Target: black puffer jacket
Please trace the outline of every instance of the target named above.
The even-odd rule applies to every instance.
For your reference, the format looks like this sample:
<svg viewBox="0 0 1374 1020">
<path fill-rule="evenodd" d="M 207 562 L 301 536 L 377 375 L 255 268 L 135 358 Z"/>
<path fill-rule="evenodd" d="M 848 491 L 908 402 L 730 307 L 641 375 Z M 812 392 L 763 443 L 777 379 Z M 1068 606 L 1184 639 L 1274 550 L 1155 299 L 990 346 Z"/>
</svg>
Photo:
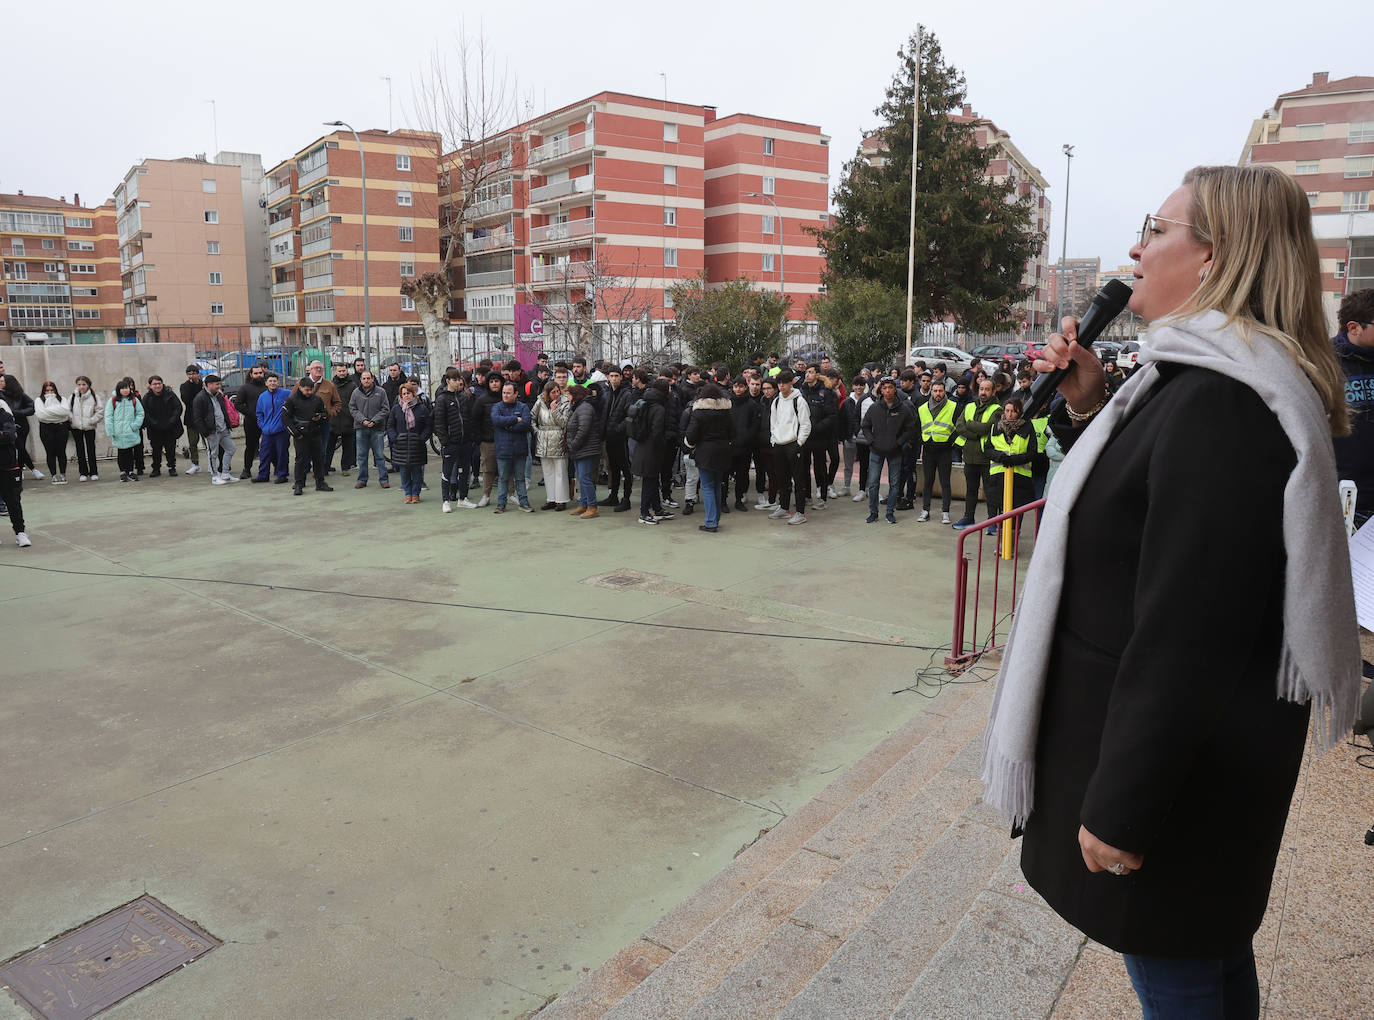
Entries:
<svg viewBox="0 0 1374 1020">
<path fill-rule="evenodd" d="M 254 381 L 250 376 L 230 395 L 242 419 L 245 430 L 249 432 L 256 433 L 260 431 L 256 420 L 256 410 L 258 401 L 261 395 L 267 388 L 265 382 Z M 145 399 L 145 410 L 148 403 Z M 347 403 L 346 395 L 343 402 Z"/>
<path fill-rule="evenodd" d="M 398 403 L 390 409 L 387 425 L 387 430 L 391 451 L 391 460 L 396 466 L 419 465 L 427 463 L 428 441 L 432 432 L 432 423 L 430 405 L 418 399 L 412 408 L 415 423 L 413 427 L 407 425 L 404 408 Z"/>
<path fill-rule="evenodd" d="M 811 432 L 807 446 L 824 445 L 834 440 L 839 408 L 836 394 L 818 379 L 814 385 L 803 384 L 798 388 L 809 406 L 811 418 Z"/>
<path fill-rule="evenodd" d="M 685 432 L 684 443 L 691 449 L 698 468 L 721 475 L 729 470 L 731 461 L 731 443 L 735 436 L 732 402 L 725 398 L 697 399 L 691 411 Z"/>
<path fill-rule="evenodd" d="M 758 441 L 760 423 L 762 415 L 760 405 L 746 393 L 739 396 L 731 394 L 731 414 L 733 421 L 733 435 L 732 440 L 733 456 L 739 456 L 751 451 Z"/>
<path fill-rule="evenodd" d="M 296 438 L 319 436 L 327 417 L 324 402 L 319 395 L 313 393 L 307 398 L 297 386 L 286 399 L 282 408 L 282 420 L 289 433 Z"/>
<path fill-rule="evenodd" d="M 170 388 L 164 385 L 160 395 L 153 393 L 151 387 L 142 399 L 145 414 L 144 425 L 151 432 L 181 434 L 183 430 L 182 425 L 182 416 L 184 409 L 180 401 Z"/>
<path fill-rule="evenodd" d="M 863 416 L 859 441 L 868 445 L 873 452 L 883 456 L 896 455 L 917 436 L 917 416 L 911 402 L 896 397 L 892 406 L 880 398 L 874 402 Z"/>
<path fill-rule="evenodd" d="M 353 392 L 358 388 L 353 376 L 349 375 L 342 378 L 336 376 L 333 381 L 341 402 L 340 410 L 330 418 L 331 429 L 334 433 L 353 432 L 356 428 L 350 407 L 350 402 Z M 256 407 L 256 402 L 251 406 Z"/>
<path fill-rule="evenodd" d="M 626 416 L 628 409 L 638 396 L 637 392 L 627 379 L 618 389 L 612 390 L 607 386 L 603 398 L 603 403 L 607 409 L 605 437 L 607 441 L 619 441 L 623 443 L 627 439 Z"/>
<path fill-rule="evenodd" d="M 568 417 L 564 435 L 569 457 L 573 459 L 579 459 L 598 456 L 602 453 L 603 437 L 603 426 L 596 402 L 590 394 L 574 405 Z"/>
<path fill-rule="evenodd" d="M 631 458 L 631 470 L 634 475 L 645 478 L 656 477 L 663 468 L 669 447 L 666 433 L 667 395 L 652 386 L 637 393 L 646 402 L 639 413 L 647 417 L 646 435 L 650 438 L 636 441 Z"/>
<path fill-rule="evenodd" d="M 452 447 L 464 442 L 468 427 L 468 412 L 466 393 L 461 388 L 458 392 L 441 391 L 434 400 L 432 428 L 442 447 Z"/>
<path fill-rule="evenodd" d="M 491 413 L 494 405 L 501 402 L 500 391 L 494 392 L 485 387 L 471 403 L 470 434 L 478 443 L 495 443 L 495 432 Z"/>
</svg>

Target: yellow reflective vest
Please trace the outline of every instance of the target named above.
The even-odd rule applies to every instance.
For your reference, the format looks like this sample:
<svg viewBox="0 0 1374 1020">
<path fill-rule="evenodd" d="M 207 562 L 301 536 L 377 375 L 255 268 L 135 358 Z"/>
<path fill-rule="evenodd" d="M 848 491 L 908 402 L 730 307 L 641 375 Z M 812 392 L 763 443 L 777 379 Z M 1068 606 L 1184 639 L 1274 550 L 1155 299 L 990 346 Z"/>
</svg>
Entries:
<svg viewBox="0 0 1374 1020">
<path fill-rule="evenodd" d="M 1001 405 L 992 399 L 984 409 L 982 416 L 982 421 L 987 421 L 1001 409 Z M 964 421 L 970 421 L 974 419 L 977 408 L 976 400 L 969 400 L 964 406 Z M 956 446 L 963 447 L 966 443 L 967 437 L 960 435 L 955 440 Z"/>
<path fill-rule="evenodd" d="M 1037 449 L 1038 453 L 1043 454 L 1046 452 L 1048 439 L 1048 430 L 1049 416 L 1047 416 L 1031 419 L 1037 438 Z"/>
<path fill-rule="evenodd" d="M 932 415 L 927 402 L 918 408 L 921 428 L 921 438 L 923 442 L 949 443 L 954 437 L 955 431 L 954 415 L 955 411 L 954 402 L 947 397 L 937 414 Z"/>
<path fill-rule="evenodd" d="M 1010 438 L 999 428 L 995 428 L 989 438 L 990 446 L 1003 454 L 1024 454 L 1030 449 L 1031 437 L 1022 431 Z M 1028 462 L 1012 466 L 1012 470 L 1016 474 L 1029 477 L 1032 473 L 1031 464 Z M 996 474 L 1004 471 L 1007 466 L 994 461 L 989 466 L 989 474 Z"/>
</svg>

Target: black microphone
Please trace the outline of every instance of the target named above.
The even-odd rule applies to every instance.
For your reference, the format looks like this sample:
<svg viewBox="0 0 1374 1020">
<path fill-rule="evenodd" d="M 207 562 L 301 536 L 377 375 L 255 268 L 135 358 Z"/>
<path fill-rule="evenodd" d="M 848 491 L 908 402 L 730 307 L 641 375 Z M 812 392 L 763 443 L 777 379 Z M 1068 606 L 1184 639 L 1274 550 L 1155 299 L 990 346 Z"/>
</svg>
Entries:
<svg viewBox="0 0 1374 1020">
<path fill-rule="evenodd" d="M 1080 320 L 1076 339 L 1080 346 L 1089 348 L 1110 322 L 1124 309 L 1132 294 L 1131 288 L 1120 280 L 1112 279 L 1098 291 Z M 1068 369 L 1057 369 L 1039 376 L 1032 382 L 1030 404 L 1023 412 L 1023 418 L 1033 418 L 1046 405 L 1072 367 Z"/>
</svg>

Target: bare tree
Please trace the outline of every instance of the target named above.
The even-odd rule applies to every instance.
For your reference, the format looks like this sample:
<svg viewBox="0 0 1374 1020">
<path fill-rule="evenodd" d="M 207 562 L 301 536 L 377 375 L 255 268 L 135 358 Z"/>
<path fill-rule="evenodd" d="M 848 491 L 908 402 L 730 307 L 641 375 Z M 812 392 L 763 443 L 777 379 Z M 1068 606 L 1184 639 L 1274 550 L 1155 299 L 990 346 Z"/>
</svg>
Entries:
<svg viewBox="0 0 1374 1020">
<path fill-rule="evenodd" d="M 436 47 L 414 85 L 412 118 L 418 129 L 432 134 L 438 181 L 437 196 L 416 194 L 417 215 L 437 219 L 440 233 L 439 268 L 401 281 L 401 293 L 414 301 L 425 332 L 427 357 L 433 375 L 450 361 L 448 323 L 457 267 L 463 255 L 464 236 L 472 220 L 483 213 L 492 189 L 500 190 L 501 181 L 518 176 L 524 165 L 525 149 L 511 129 L 518 123 L 515 80 L 503 63 L 498 63 L 482 30 L 473 37 L 460 21 L 453 51 L 445 54 Z"/>
<path fill-rule="evenodd" d="M 542 305 L 545 336 L 554 338 L 550 345 L 556 347 L 565 337 L 570 349 L 583 356 L 619 360 L 641 354 L 636 348 L 635 334 L 649 334 L 652 311 L 656 304 L 655 292 L 641 283 L 642 261 L 637 250 L 634 264 L 616 266 L 604 253 L 598 252 L 588 261 L 560 263 L 552 267 L 548 286 L 539 289 L 527 288 L 529 301 Z M 554 293 L 556 300 L 549 299 L 549 293 Z M 646 341 L 641 347 L 653 346 Z"/>
</svg>

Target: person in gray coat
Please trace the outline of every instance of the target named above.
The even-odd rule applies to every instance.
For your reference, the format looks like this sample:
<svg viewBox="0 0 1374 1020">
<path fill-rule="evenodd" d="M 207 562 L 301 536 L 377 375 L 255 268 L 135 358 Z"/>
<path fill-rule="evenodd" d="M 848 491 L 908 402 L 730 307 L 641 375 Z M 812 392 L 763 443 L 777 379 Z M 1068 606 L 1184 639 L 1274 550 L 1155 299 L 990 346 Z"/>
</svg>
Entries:
<svg viewBox="0 0 1374 1020">
<path fill-rule="evenodd" d="M 368 455 L 370 451 L 376 466 L 380 487 L 389 488 L 385 449 L 390 402 L 384 389 L 376 384 L 375 378 L 370 371 L 364 370 L 361 374 L 361 385 L 353 391 L 349 399 L 349 410 L 355 426 L 355 445 L 358 473 L 354 488 L 366 487 L 368 480 Z"/>
</svg>

